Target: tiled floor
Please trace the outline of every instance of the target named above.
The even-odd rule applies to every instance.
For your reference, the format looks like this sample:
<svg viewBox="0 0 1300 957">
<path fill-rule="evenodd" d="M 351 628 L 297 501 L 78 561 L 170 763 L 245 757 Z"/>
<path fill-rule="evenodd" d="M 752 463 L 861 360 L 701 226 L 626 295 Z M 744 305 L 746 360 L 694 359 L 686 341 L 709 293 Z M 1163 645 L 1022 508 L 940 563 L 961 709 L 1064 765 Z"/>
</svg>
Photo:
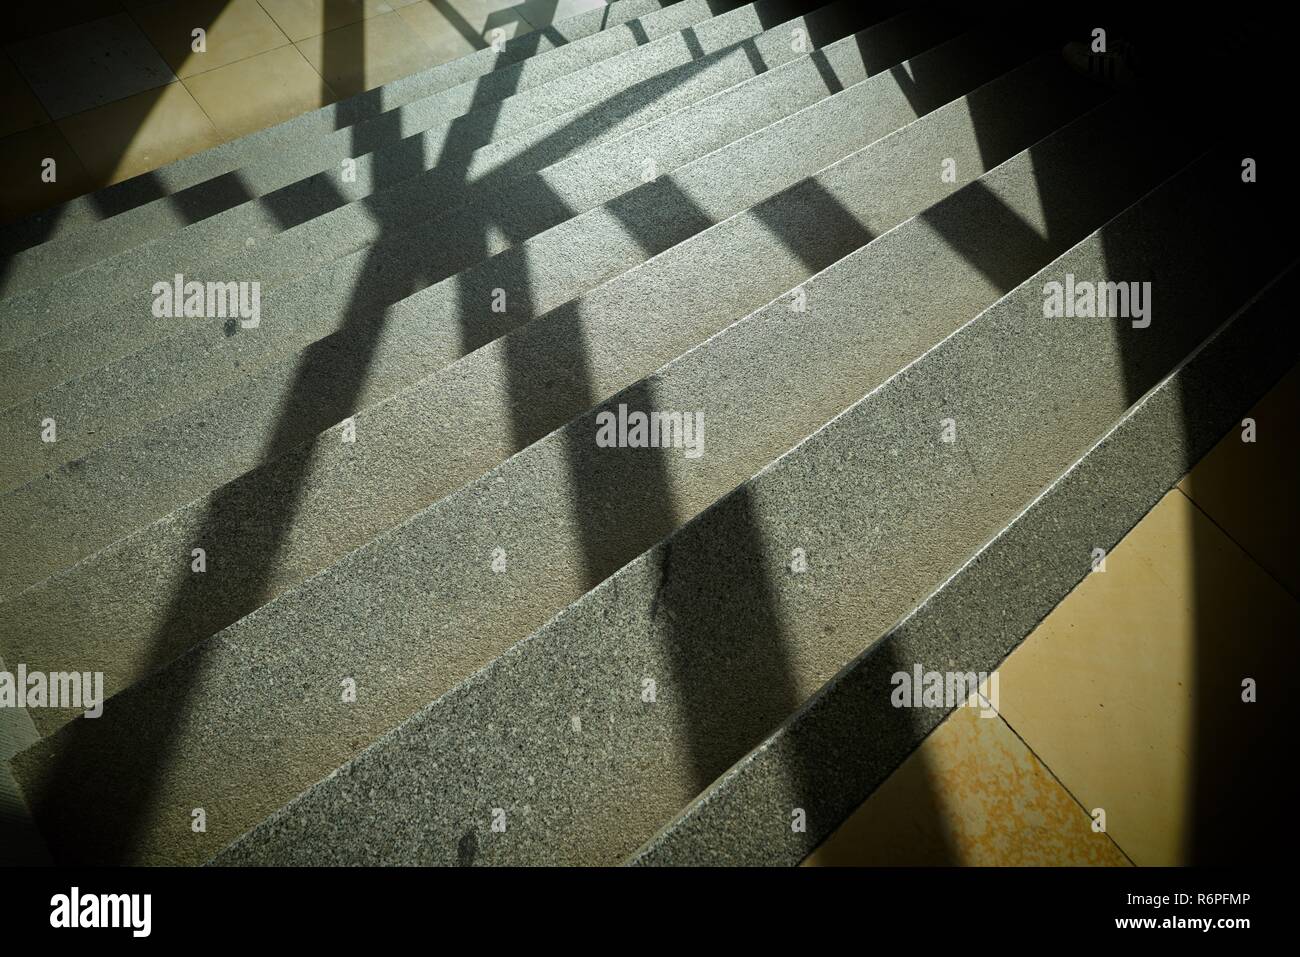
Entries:
<svg viewBox="0 0 1300 957">
<path fill-rule="evenodd" d="M 7 221 L 153 169 L 203 149 L 485 47 L 497 34 L 506 40 L 604 3 L 600 0 L 65 0 L 44 6 L 26 4 L 5 13 L 6 26 L 0 58 L 0 221 Z M 55 181 L 45 182 L 41 173 L 48 158 L 54 160 Z M 202 52 L 196 52 L 195 30 L 204 30 Z"/>
<path fill-rule="evenodd" d="M 1300 474 L 1295 417 L 1300 389 L 1298 366 L 1246 415 L 1255 421 L 1255 443 L 1242 442 L 1243 429 L 1235 427 L 1107 556 L 1105 572 L 1089 575 L 999 668 L 999 718 L 980 718 L 975 709 L 957 709 L 807 862 L 811 864 L 1107 864 L 1168 865 L 1268 859 L 1285 842 L 1277 827 L 1291 818 L 1276 776 L 1279 756 L 1290 753 L 1288 703 L 1300 688 L 1300 554 L 1293 541 Z M 1105 811 L 1105 834 L 1091 830 L 1093 809 Z M 1255 679 L 1258 701 L 1243 702 L 1244 680 Z"/>
<path fill-rule="evenodd" d="M 1122 866 L 1129 863 L 1107 834 L 1093 832 L 1091 819 L 1004 721 L 995 715 L 983 718 L 978 708 L 961 708 L 953 712 L 847 822 L 804 862 L 810 866 L 859 865 L 1031 865 Z"/>
</svg>

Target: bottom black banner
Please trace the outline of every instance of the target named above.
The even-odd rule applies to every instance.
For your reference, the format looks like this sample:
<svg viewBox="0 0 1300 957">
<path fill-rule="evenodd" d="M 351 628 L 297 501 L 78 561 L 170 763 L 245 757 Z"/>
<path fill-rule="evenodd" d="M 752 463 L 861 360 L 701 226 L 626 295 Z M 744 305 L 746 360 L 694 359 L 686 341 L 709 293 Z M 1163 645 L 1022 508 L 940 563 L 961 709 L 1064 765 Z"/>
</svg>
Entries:
<svg viewBox="0 0 1300 957">
<path fill-rule="evenodd" d="M 1070 940 L 1167 931 L 1211 936 L 1281 928 L 1282 878 L 1260 871 L 1163 869 L 923 869 L 693 870 L 325 870 L 148 869 L 120 870 L 45 869 L 3 872 L 7 942 L 76 931 L 82 940 L 245 941 L 291 936 L 295 943 L 373 941 L 375 933 L 427 932 L 430 921 L 505 918 L 493 930 L 515 928 L 534 938 L 549 931 L 572 934 L 579 916 L 602 928 L 625 923 L 633 938 L 667 915 L 733 938 L 754 927 L 770 933 L 772 916 L 804 935 L 810 918 L 822 921 L 822 930 L 841 935 L 850 921 L 859 934 L 866 923 L 873 938 L 920 944 L 964 927 L 984 941 L 996 923 L 1018 936 L 1038 931 L 1068 934 Z"/>
</svg>

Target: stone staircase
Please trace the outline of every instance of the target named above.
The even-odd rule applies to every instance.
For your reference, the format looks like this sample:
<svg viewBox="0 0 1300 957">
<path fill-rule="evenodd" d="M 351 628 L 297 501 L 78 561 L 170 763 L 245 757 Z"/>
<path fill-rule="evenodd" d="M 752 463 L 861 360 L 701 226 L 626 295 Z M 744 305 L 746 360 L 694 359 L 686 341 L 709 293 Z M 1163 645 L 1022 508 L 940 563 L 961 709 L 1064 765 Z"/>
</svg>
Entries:
<svg viewBox="0 0 1300 957">
<path fill-rule="evenodd" d="M 1277 176 L 1243 180 L 1244 159 L 1268 169 L 1267 109 L 1241 102 L 1252 78 L 1198 70 L 1118 95 L 1070 70 L 1060 54 L 1065 25 L 836 2 L 622 1 L 222 146 L 4 228 L 0 246 L 0 658 L 34 672 L 104 672 L 103 716 L 39 706 L 11 768 L 54 861 L 103 864 L 433 864 L 797 863 L 871 792 L 947 712 L 892 708 L 890 675 L 921 661 L 990 672 L 1252 402 L 1300 358 L 1288 307 L 1300 241 L 1277 230 L 1296 202 Z M 157 305 L 186 282 L 256 284 L 256 310 L 212 310 L 213 300 Z M 1045 317 L 1052 282 L 1069 291 L 1073 315 Z M 659 444 L 639 446 L 635 420 L 654 411 Z M 1087 315 L 1092 285 L 1124 315 Z"/>
</svg>

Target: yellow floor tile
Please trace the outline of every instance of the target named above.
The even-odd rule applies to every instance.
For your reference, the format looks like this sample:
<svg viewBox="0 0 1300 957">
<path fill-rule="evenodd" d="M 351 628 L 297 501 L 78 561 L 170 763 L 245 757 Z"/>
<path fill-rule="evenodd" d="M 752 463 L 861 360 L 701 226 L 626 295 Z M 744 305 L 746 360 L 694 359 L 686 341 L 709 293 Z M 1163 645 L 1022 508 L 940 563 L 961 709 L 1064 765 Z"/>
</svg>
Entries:
<svg viewBox="0 0 1300 957">
<path fill-rule="evenodd" d="M 128 13 L 123 13 L 79 24 L 57 32 L 39 35 L 6 47 L 7 55 L 26 80 L 48 114 L 56 120 L 174 82 L 176 77 Z"/>
<path fill-rule="evenodd" d="M 231 138 L 268 127 L 331 102 L 334 98 L 320 77 L 294 46 L 288 45 L 254 57 L 189 78 L 184 81 L 194 98 L 216 125 L 223 137 Z"/>
<path fill-rule="evenodd" d="M 8 58 L 0 53 L 0 138 L 48 122 L 49 118 L 25 80 Z"/>
<path fill-rule="evenodd" d="M 428 0 L 419 1 L 399 8 L 398 13 L 411 29 L 433 52 L 432 63 L 442 63 L 487 47 L 492 41 L 491 31 L 501 29 L 500 39 L 507 40 L 531 30 L 531 25 L 521 16 L 517 5 L 505 0 L 439 0 L 435 3 Z"/>
<path fill-rule="evenodd" d="M 1106 835 L 1093 832 L 1087 815 L 999 717 L 981 717 L 977 708 L 957 708 L 854 814 L 805 861 L 806 866 L 864 865 L 1085 866 L 1124 866 L 1129 864 Z"/>
<path fill-rule="evenodd" d="M 1180 483 L 1180 488 L 1257 561 L 1296 596 L 1300 597 L 1300 548 L 1295 537 L 1300 525 L 1300 433 L 1296 419 L 1300 404 L 1300 367 L 1296 367 L 1253 408 L 1241 418 L 1254 418 L 1256 425 L 1255 443 L 1243 442 L 1240 421 Z"/>
<path fill-rule="evenodd" d="M 1297 689 L 1297 651 L 1300 647 L 1300 606 L 1177 489 L 1170 492 L 1106 558 L 1106 571 L 1090 574 L 1002 664 L 1000 687 L 1000 713 L 1085 808 L 1104 808 L 1108 832 L 1125 853 L 1140 866 L 1254 859 L 1276 843 L 1267 830 L 1290 816 L 1279 815 L 1281 795 L 1269 782 L 1290 746 L 1281 735 L 1294 719 L 1288 696 Z M 1258 681 L 1258 703 L 1242 703 L 1242 680 Z"/>
<path fill-rule="evenodd" d="M 221 142 L 222 137 L 182 83 L 174 82 L 166 86 L 117 101 L 59 121 L 59 127 L 98 185 L 107 185 L 153 169 Z"/>
<path fill-rule="evenodd" d="M 364 20 L 392 12 L 392 6 L 385 0 L 260 0 L 261 4 L 284 32 L 294 41 L 304 40 Z"/>
<path fill-rule="evenodd" d="M 290 41 L 256 0 L 174 0 L 172 2 L 146 7 L 134 13 L 135 20 L 177 75 L 182 78 L 195 75 L 287 45 Z M 206 52 L 194 52 L 192 32 L 196 27 L 206 30 Z"/>
<path fill-rule="evenodd" d="M 91 189 L 92 183 L 81 162 L 57 128 L 50 123 L 9 135 L 0 141 L 0 207 L 4 212 L 0 220 L 9 221 L 66 201 Z M 55 161 L 55 182 L 47 183 L 42 180 L 42 163 L 48 157 Z"/>
<path fill-rule="evenodd" d="M 429 48 L 416 37 L 407 23 L 397 13 L 389 13 L 312 38 L 296 44 L 306 59 L 340 97 L 349 96 L 425 69 L 434 64 L 435 60 Z"/>
</svg>

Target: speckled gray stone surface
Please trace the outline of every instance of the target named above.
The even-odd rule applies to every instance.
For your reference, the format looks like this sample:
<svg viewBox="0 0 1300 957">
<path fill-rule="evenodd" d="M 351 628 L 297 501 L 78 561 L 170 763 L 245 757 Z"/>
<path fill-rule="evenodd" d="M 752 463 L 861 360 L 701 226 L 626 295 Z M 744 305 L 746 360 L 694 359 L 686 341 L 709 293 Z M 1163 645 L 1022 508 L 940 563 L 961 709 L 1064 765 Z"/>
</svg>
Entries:
<svg viewBox="0 0 1300 957">
<path fill-rule="evenodd" d="M 7 495 L 0 503 L 0 541 L 14 540 L 13 561 L 0 560 L 0 595 L 12 594 L 219 485 L 305 437 L 545 312 L 815 170 L 868 143 L 910 114 L 897 112 L 904 97 L 892 77 L 880 76 L 857 85 L 545 233 L 404 301 L 394 312 L 367 356 L 364 381 L 346 407 L 338 397 L 356 377 L 348 365 L 356 337 L 341 332 L 313 351 L 290 357 L 212 398 Z M 808 215 L 860 215 L 880 232 L 1062 123 L 1092 100 L 1054 61 L 1040 59 L 899 133 L 892 141 L 829 172 L 827 184 L 811 183 L 761 211 L 768 221 L 779 211 L 791 224 Z M 809 268 L 779 249 L 791 267 L 712 307 L 752 309 L 797 281 Z M 676 273 L 698 277 L 683 290 L 701 286 L 692 247 L 672 254 L 649 280 L 677 285 Z M 910 165 L 922 159 L 936 165 L 947 155 L 961 162 L 958 184 L 913 179 Z M 754 216 L 711 233 L 733 236 L 728 248 L 745 245 L 742 227 L 757 235 L 753 242 L 771 244 L 771 225 Z M 998 118 L 986 124 L 978 147 L 967 120 L 972 108 Z M 507 313 L 493 313 L 487 308 L 497 287 L 509 292 Z M 39 541 L 28 542 L 25 530 L 37 524 L 46 530 Z M 1013 96 L 1018 112 L 1001 112 L 999 105 Z M 888 190 L 888 200 L 877 200 L 872 190 Z M 232 430 L 230 409 L 241 411 Z M 118 478 L 134 475 L 126 488 Z"/>
<path fill-rule="evenodd" d="M 662 543 L 623 568 L 536 632 L 289 804 L 216 859 L 223 864 L 612 863 L 632 852 L 783 721 L 806 698 L 945 580 L 1114 425 L 1131 403 L 1168 373 L 1233 310 L 1225 305 L 1286 257 L 1257 231 L 1269 204 L 1234 203 L 1231 157 L 1202 164 L 1079 244 Z M 1159 276 L 1160 313 L 1148 330 L 1106 320 L 1044 320 L 1042 283 L 1066 270 L 1083 279 Z M 992 639 L 977 631 L 945 634 L 937 647 L 919 648 L 959 666 Z M 847 280 L 870 256 L 866 249 L 825 272 Z M 753 393 L 774 388 L 764 362 L 752 359 Z M 944 417 L 957 419 L 959 440 L 950 446 L 939 439 Z M 838 295 L 825 302 L 829 320 L 854 302 Z M 786 317 L 785 336 L 807 337 L 800 319 Z M 1079 566 L 1090 561 L 1091 535 L 1077 540 Z M 739 342 L 744 323 L 718 339 Z"/>
<path fill-rule="evenodd" d="M 240 249 L 238 269 L 227 259 L 222 276 L 265 282 L 273 272 L 288 283 L 263 285 L 260 327 L 242 330 L 234 320 L 139 320 L 133 312 L 106 315 L 83 332 L 81 324 L 60 336 L 67 353 L 170 326 L 179 330 L 139 351 L 19 402 L 0 413 L 0 489 L 7 490 L 149 421 L 193 404 L 196 400 L 341 327 L 373 328 L 388 305 L 497 251 L 639 185 L 649 157 L 663 173 L 827 95 L 825 81 L 818 78 L 815 92 L 795 84 L 778 96 L 764 96 L 762 88 L 737 88 L 738 74 L 764 73 L 756 80 L 779 84 L 778 69 L 762 70 L 740 52 L 716 60 L 697 60 L 698 70 L 679 83 L 662 76 L 663 96 L 628 117 L 614 100 L 605 100 L 591 121 L 599 127 L 610 114 L 622 117 L 594 133 L 595 145 L 574 142 L 547 124 L 478 151 L 472 185 L 456 187 L 457 174 L 452 166 L 438 166 L 444 189 L 404 196 L 404 185 L 375 196 L 383 204 L 353 203 L 278 236 L 269 246 Z M 812 58 L 789 53 L 788 24 L 753 41 L 765 62 Z M 58 422 L 59 442 L 43 443 L 31 426 L 50 417 Z M 706 94 L 718 85 L 728 90 L 718 97 Z M 149 307 L 146 287 L 138 311 Z M 862 62 L 853 40 L 849 55 Z M 552 164 L 536 177 L 523 174 Z M 633 135 L 613 136 L 624 125 Z"/>
<path fill-rule="evenodd" d="M 632 29 L 605 34 L 588 45 L 601 54 L 585 67 L 518 91 L 499 82 L 485 91 L 478 82 L 461 85 L 367 121 L 316 138 L 290 151 L 282 150 L 238 170 L 239 189 L 232 191 L 229 178 L 217 177 L 187 190 L 183 208 L 170 196 L 116 216 L 113 220 L 16 255 L 5 264 L 5 289 L 30 292 L 0 309 L 0 326 L 12 325 L 11 314 L 45 303 L 44 322 L 52 327 L 91 304 L 124 300 L 143 275 L 152 275 L 165 252 L 177 272 L 209 268 L 251 238 L 260 242 L 329 211 L 418 176 L 438 164 L 455 165 L 475 149 L 579 110 L 590 110 L 604 100 L 762 32 L 764 23 L 797 15 L 799 0 L 761 0 L 689 27 L 691 34 L 670 34 L 643 46 Z M 213 221 L 187 229 L 202 208 Z M 342 159 L 355 156 L 348 179 L 342 175 Z M 59 291 L 35 288 L 57 282 Z M 215 216 L 229 206 L 239 211 Z M 167 240 L 147 245 L 161 235 Z M 86 298 L 93 289 L 100 298 Z"/>
<path fill-rule="evenodd" d="M 72 261 L 91 256 L 91 264 L 71 275 L 0 304 L 0 327 L 51 330 L 35 343 L 46 381 L 60 382 L 90 361 L 98 364 L 176 328 L 149 314 L 152 283 L 176 275 L 261 282 L 264 289 L 300 277 L 342 256 L 402 231 L 427 232 L 429 220 L 474 199 L 469 183 L 482 192 L 500 192 L 508 182 L 690 105 L 761 71 L 743 43 L 770 68 L 800 58 L 789 42 L 790 31 L 801 26 L 839 38 L 851 32 L 864 16 L 845 13 L 840 3 L 764 31 L 765 10 L 790 13 L 788 0 L 766 0 L 703 23 L 503 100 L 474 104 L 472 95 L 451 91 L 407 110 L 419 114 L 413 126 L 433 124 L 433 128 L 357 158 L 350 171 L 341 167 L 352 129 L 301 155 L 301 160 L 271 160 L 268 167 L 292 166 L 287 185 L 180 230 L 97 261 L 97 235 L 76 238 L 89 252 L 69 251 Z M 61 258 L 44 244 L 27 256 L 37 271 L 58 268 Z M 103 228 L 114 237 L 105 245 L 126 243 L 130 226 L 116 221 Z M 62 341 L 75 344 L 97 329 L 90 342 L 63 356 L 55 346 Z M 420 273 L 403 274 L 409 292 Z"/>
<path fill-rule="evenodd" d="M 544 82 L 626 49 L 628 40 L 642 42 L 686 27 L 712 15 L 720 4 L 685 0 L 661 12 L 661 0 L 618 0 L 607 7 L 584 12 L 505 43 L 500 53 L 485 49 L 291 119 L 277 125 L 183 159 L 0 228 L 0 251 L 8 255 L 56 238 L 74 234 L 105 219 L 229 173 L 269 155 L 291 151 L 321 137 L 461 84 L 472 83 L 486 95 L 502 95 Z M 16 288 L 5 275 L 0 285 L 6 294 Z M 582 43 L 604 29 L 611 35 Z M 184 206 L 188 198 L 177 195 L 176 204 Z M 238 192 L 237 179 L 230 186 Z"/>
<path fill-rule="evenodd" d="M 934 593 L 842 671 L 792 717 L 634 855 L 631 862 L 642 865 L 795 865 L 835 830 L 946 715 L 947 709 L 898 710 L 890 706 L 891 675 L 915 662 L 947 663 L 957 669 L 990 672 L 1091 569 L 1085 545 L 1111 549 L 1290 365 L 1296 361 L 1300 345 L 1290 313 L 1300 285 L 1294 271 L 1240 315 L 1202 351 L 1148 394 L 1094 447 Z M 808 830 L 797 834 L 790 826 L 792 808 L 805 810 Z"/>
<path fill-rule="evenodd" d="M 297 854 L 327 859 L 456 859 L 477 797 L 491 792 L 516 820 L 515 838 L 493 844 L 472 835 L 484 859 L 617 861 L 636 847 L 763 736 L 997 530 L 1124 411 L 1127 403 L 1111 323 L 1042 324 L 1042 293 L 1032 286 L 925 356 L 777 464 L 607 581 L 469 683 L 486 724 L 441 729 L 460 744 L 430 767 L 425 752 L 394 754 L 388 742 L 368 753 L 355 789 L 336 800 L 327 789 L 328 826 L 299 804 L 280 827 L 328 827 L 329 841 L 286 839 L 267 859 Z M 594 448 L 591 417 L 577 420 L 110 700 L 102 718 L 67 725 L 14 762 L 45 833 L 59 838 L 58 855 L 180 863 L 202 859 L 332 767 L 487 662 L 708 502 L 709 493 L 773 455 L 757 409 L 797 435 L 826 415 L 795 400 L 810 376 L 786 365 L 823 336 L 821 362 L 839 350 L 847 367 L 881 349 L 872 335 L 837 343 L 835 331 L 861 313 L 862 298 L 900 268 L 952 270 L 925 252 L 924 233 L 960 243 L 960 194 L 934 209 L 886 255 L 868 245 L 808 282 L 809 313 L 796 315 L 782 301 L 688 354 L 620 400 L 712 415 L 714 452 L 699 459 Z M 1204 256 L 1222 270 L 1254 252 L 1254 269 L 1272 254 L 1221 239 L 1208 244 L 1185 211 L 1189 190 L 1202 199 L 1196 214 L 1222 226 L 1236 215 L 1198 175 L 1160 192 L 1066 261 L 1079 276 L 1099 273 L 1103 244 L 1130 272 L 1161 268 L 1181 319 L 1135 345 L 1145 375 L 1165 367 L 1204 328 L 1232 283 L 1210 290 Z M 1040 216 L 1032 189 L 1019 207 L 1010 181 L 964 192 L 1004 206 L 1005 225 Z M 907 294 L 889 296 L 878 328 L 895 331 L 912 311 Z M 969 440 L 953 449 L 937 442 L 942 412 L 956 413 Z M 824 573 L 785 577 L 778 570 L 796 546 Z M 664 707 L 642 709 L 637 687 L 645 675 L 664 682 Z M 979 253 L 979 268 L 997 275 L 1015 242 Z M 196 836 L 187 825 L 192 807 L 206 808 L 208 831 Z M 1070 414 L 1037 433 L 1044 407 L 1069 408 Z M 356 680 L 357 703 L 338 700 L 344 678 Z M 1059 212 L 1089 203 L 1077 187 Z M 462 771 L 488 791 L 464 789 Z M 587 347 L 619 354 L 594 336 Z M 508 567 L 491 570 L 496 548 Z M 112 806 L 89 797 L 117 794 Z M 1170 238 L 1172 220 L 1188 231 Z"/>
<path fill-rule="evenodd" d="M 114 691 L 135 679 L 165 630 L 167 647 L 180 651 L 489 469 L 523 445 L 677 355 L 904 219 L 963 185 L 912 174 L 918 164 L 934 167 L 953 157 L 966 180 L 1053 129 L 1093 102 L 1090 92 L 1052 58 L 1036 60 L 740 215 L 682 242 L 646 264 L 400 395 L 358 416 L 359 443 L 348 448 L 334 433 L 273 467 L 261 469 L 155 523 L 136 501 L 155 507 L 181 484 L 183 469 L 205 459 L 232 471 L 241 469 L 273 435 L 285 395 L 248 390 L 219 397 L 201 418 L 218 421 L 221 407 L 266 408 L 264 434 L 241 448 L 218 433 L 187 442 L 188 421 L 132 444 L 129 456 L 95 455 L 72 479 L 81 497 L 52 500 L 59 487 L 45 481 L 28 487 L 42 504 L 22 509 L 12 494 L 0 514 L 16 530 L 40 523 L 46 534 L 16 551 L 23 559 L 3 566 L 5 582 L 36 572 L 41 561 L 70 563 L 96 539 L 118 543 L 9 602 L 0 621 L 0 645 L 39 661 L 96 663 Z M 830 156 L 874 133 L 838 119 L 861 115 L 870 91 L 855 87 L 783 124 L 785 136 L 721 151 L 717 164 L 642 188 L 617 213 L 573 219 L 552 244 L 525 243 L 522 261 L 549 274 L 532 304 L 567 300 L 578 272 L 563 263 L 576 250 L 592 250 L 577 261 L 591 266 L 600 249 L 679 239 L 681 206 L 711 215 L 733 200 L 779 186 L 780 155 L 795 179 L 803 162 L 820 162 L 814 142 Z M 761 414 L 768 455 L 780 451 L 907 359 L 996 294 L 978 276 L 952 274 L 950 281 L 968 283 L 964 298 L 945 292 L 933 311 L 934 296 L 909 295 L 928 322 L 870 362 L 832 336 L 830 358 L 816 348 L 788 359 L 788 371 L 803 369 L 818 384 L 802 400 Z M 462 335 L 500 334 L 522 319 L 480 311 L 487 321 L 445 325 L 440 336 L 413 317 L 399 323 L 366 365 L 367 383 L 397 382 L 423 357 L 445 365 Z M 1086 184 L 1103 180 L 1107 165 L 1093 149 L 1073 188 L 1090 203 L 1074 234 L 1082 237 L 1108 203 L 1118 209 L 1124 200 Z M 214 555 L 238 554 L 239 565 L 184 587 L 188 573 L 176 559 L 200 542 Z M 1027 154 L 989 181 L 1026 210 L 1036 181 Z M 941 288 L 913 271 L 894 269 L 899 279 L 877 283 L 861 299 L 875 311 L 914 286 Z M 130 499 L 115 479 L 90 485 L 93 475 L 112 477 L 132 470 L 135 461 L 170 461 L 154 483 L 132 482 Z M 1117 126 L 1113 108 L 1063 135 L 1069 151 Z M 294 394 L 315 409 L 330 408 L 336 367 L 323 365 L 318 389 Z M 750 456 L 693 506 L 697 509 L 746 477 L 763 459 Z M 455 304 L 421 293 L 419 314 L 449 319 Z M 563 379 L 570 355 L 587 350 L 583 383 Z M 761 252 L 766 269 L 754 276 L 740 251 Z M 968 122 L 972 111 L 993 115 L 977 139 Z M 969 194 L 967 215 L 984 216 L 982 193 Z M 810 358 L 837 371 L 825 382 L 805 362 Z M 840 337 L 865 336 L 857 319 L 842 326 Z M 172 603 L 181 586 L 189 594 L 181 616 Z M 483 277 L 484 303 L 500 278 Z M 620 217 L 638 224 L 632 236 L 619 230 Z M 440 443 L 419 441 L 436 422 Z M 733 172 L 725 188 L 717 181 L 719 168 Z M 43 711 L 47 731 L 62 716 Z M 273 565 L 251 557 L 274 550 Z M 448 295 L 466 293 L 460 281 Z"/>
</svg>

